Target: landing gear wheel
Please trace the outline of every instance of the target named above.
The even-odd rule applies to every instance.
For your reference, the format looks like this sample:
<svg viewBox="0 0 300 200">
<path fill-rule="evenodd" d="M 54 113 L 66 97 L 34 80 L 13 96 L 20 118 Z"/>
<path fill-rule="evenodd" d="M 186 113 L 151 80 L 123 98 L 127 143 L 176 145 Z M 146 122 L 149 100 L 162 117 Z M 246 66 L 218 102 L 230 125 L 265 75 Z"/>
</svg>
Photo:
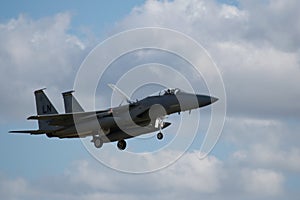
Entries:
<svg viewBox="0 0 300 200">
<path fill-rule="evenodd" d="M 164 139 L 163 138 L 163 135 L 160 131 L 157 135 L 157 139 L 160 140 Z"/>
<path fill-rule="evenodd" d="M 120 140 L 119 142 L 118 140 L 117 146 L 120 150 L 124 150 L 126 147 L 126 141 L 124 140 Z"/>
<path fill-rule="evenodd" d="M 103 144 L 102 140 L 98 137 L 96 137 L 93 139 L 94 145 L 96 148 L 101 148 Z"/>
</svg>

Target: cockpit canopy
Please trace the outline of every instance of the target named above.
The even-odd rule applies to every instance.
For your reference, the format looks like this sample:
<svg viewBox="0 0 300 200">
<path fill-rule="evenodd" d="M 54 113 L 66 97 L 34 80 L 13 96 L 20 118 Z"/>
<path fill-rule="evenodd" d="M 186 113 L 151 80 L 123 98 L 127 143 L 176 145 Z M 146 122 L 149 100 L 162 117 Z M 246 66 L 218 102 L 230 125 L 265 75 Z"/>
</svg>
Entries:
<svg viewBox="0 0 300 200">
<path fill-rule="evenodd" d="M 176 95 L 179 91 L 180 93 L 180 89 L 176 88 L 170 88 L 166 89 L 162 91 L 161 92 L 162 95 Z"/>
<path fill-rule="evenodd" d="M 178 88 L 166 88 L 166 89 L 153 93 L 155 94 L 148 95 L 151 96 L 156 96 L 171 95 L 175 95 L 181 92 L 183 92 Z"/>
</svg>

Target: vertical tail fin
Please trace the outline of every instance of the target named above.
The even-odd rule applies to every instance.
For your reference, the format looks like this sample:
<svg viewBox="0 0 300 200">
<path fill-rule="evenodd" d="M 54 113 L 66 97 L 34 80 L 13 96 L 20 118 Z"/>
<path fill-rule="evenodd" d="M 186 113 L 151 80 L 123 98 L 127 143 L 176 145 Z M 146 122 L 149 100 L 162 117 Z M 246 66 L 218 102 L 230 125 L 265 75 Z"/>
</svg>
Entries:
<svg viewBox="0 0 300 200">
<path fill-rule="evenodd" d="M 37 114 L 39 115 L 56 114 L 58 114 L 57 110 L 55 108 L 46 95 L 43 90 L 45 89 L 46 88 L 34 91 L 36 104 Z M 51 130 L 56 128 L 48 125 L 47 121 L 41 120 L 38 121 L 40 131 L 41 130 Z"/>
<path fill-rule="evenodd" d="M 70 91 L 62 93 L 64 101 L 65 111 L 67 113 L 80 112 L 84 112 L 84 110 L 73 95 L 71 94 L 75 91 Z"/>
</svg>

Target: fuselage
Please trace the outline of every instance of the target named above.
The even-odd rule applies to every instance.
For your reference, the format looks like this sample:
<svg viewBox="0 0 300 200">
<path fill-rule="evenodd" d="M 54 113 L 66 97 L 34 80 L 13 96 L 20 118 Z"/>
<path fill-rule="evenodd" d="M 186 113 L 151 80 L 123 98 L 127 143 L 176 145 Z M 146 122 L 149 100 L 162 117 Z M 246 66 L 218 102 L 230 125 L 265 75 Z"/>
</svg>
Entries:
<svg viewBox="0 0 300 200">
<path fill-rule="evenodd" d="M 169 92 L 162 95 L 150 96 L 138 101 L 129 103 L 129 104 L 111 108 L 104 111 L 97 111 L 100 112 L 105 112 L 110 113 L 104 117 L 97 117 L 96 114 L 94 119 L 78 120 L 74 119 L 74 123 L 75 125 L 46 134 L 50 137 L 68 138 L 83 137 L 90 135 L 96 134 L 100 136 L 103 142 L 107 142 L 116 141 L 121 139 L 125 139 L 152 132 L 168 127 L 171 123 L 163 123 L 161 127 L 155 127 L 156 120 L 165 116 L 180 112 L 199 108 L 210 104 L 216 101 L 216 98 L 204 95 L 198 95 L 182 92 L 173 93 Z"/>
</svg>

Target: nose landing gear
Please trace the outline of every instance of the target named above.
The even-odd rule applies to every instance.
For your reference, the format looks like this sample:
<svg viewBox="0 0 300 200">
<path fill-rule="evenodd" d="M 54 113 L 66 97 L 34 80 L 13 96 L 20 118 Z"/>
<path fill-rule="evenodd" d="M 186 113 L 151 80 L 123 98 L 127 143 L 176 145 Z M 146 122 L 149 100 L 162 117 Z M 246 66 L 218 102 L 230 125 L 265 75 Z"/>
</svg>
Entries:
<svg viewBox="0 0 300 200">
<path fill-rule="evenodd" d="M 159 130 L 159 133 L 157 133 L 157 138 L 158 140 L 162 140 L 163 139 L 163 135 L 161 131 L 164 126 L 164 120 L 163 122 L 164 118 L 157 118 L 155 122 L 155 128 L 159 128 L 160 132 Z"/>
<path fill-rule="evenodd" d="M 157 139 L 160 140 L 164 139 L 163 138 L 163 135 L 160 131 L 157 135 Z"/>
</svg>

